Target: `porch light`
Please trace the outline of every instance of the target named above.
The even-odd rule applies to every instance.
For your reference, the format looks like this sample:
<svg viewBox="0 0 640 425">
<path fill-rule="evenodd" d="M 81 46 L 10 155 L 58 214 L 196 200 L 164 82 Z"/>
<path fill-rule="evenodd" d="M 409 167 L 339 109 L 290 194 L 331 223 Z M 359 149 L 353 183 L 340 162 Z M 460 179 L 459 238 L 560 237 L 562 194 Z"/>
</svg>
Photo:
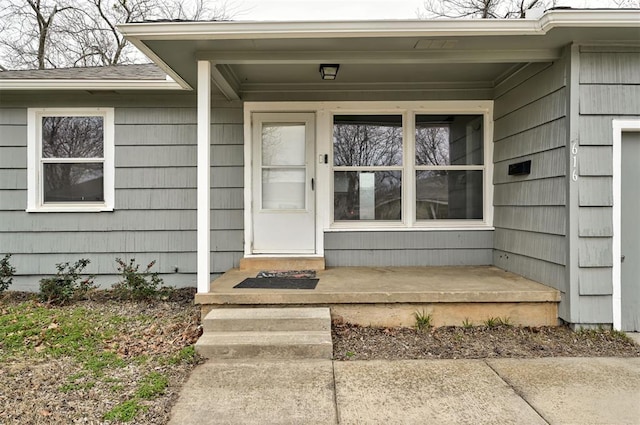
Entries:
<svg viewBox="0 0 640 425">
<path fill-rule="evenodd" d="M 321 64 L 319 68 L 319 71 L 323 80 L 335 80 L 340 66 L 339 64 Z"/>
</svg>

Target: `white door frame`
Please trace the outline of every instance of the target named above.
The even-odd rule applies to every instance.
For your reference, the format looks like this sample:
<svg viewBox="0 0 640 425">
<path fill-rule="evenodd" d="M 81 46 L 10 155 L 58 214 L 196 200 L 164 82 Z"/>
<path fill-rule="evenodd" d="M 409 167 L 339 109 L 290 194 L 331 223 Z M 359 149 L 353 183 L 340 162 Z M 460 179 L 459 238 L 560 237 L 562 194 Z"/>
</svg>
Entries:
<svg viewBox="0 0 640 425">
<path fill-rule="evenodd" d="M 266 254 L 253 254 L 252 243 L 254 237 L 253 220 L 253 193 L 255 189 L 253 183 L 253 167 L 254 163 L 253 152 L 253 113 L 281 113 L 286 116 L 286 114 L 306 112 L 314 114 L 315 120 L 313 137 L 316 150 L 321 131 L 318 124 L 318 111 L 313 108 L 299 106 L 294 108 L 292 103 L 284 103 L 285 107 L 277 107 L 281 103 L 245 102 L 244 107 L 244 204 L 244 257 L 264 256 Z M 311 193 L 315 207 L 315 254 L 267 254 L 271 257 L 283 256 L 288 257 L 302 256 L 307 257 L 324 257 L 324 243 L 323 230 L 320 224 L 321 214 L 318 200 L 323 198 L 319 197 L 320 192 L 317 183 L 320 179 L 318 175 L 318 164 L 315 164 L 315 173 L 316 189 Z"/>
<path fill-rule="evenodd" d="M 625 132 L 640 132 L 640 119 L 631 119 L 627 120 L 612 120 L 613 132 L 613 237 L 612 256 L 613 254 L 612 269 L 613 293 L 612 297 L 613 327 L 616 330 L 621 330 L 622 324 L 621 273 L 621 264 L 620 262 L 621 254 L 621 177 L 622 169 L 621 164 L 622 134 Z"/>
</svg>

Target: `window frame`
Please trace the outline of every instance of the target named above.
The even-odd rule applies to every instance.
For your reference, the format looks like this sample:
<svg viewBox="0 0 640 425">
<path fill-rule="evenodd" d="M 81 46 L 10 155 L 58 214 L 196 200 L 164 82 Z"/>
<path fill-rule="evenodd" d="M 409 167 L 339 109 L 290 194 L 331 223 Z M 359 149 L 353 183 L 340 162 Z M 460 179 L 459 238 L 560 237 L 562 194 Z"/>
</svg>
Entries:
<svg viewBox="0 0 640 425">
<path fill-rule="evenodd" d="M 94 212 L 113 211 L 115 192 L 114 183 L 115 177 L 114 149 L 115 137 L 114 108 L 29 108 L 27 112 L 27 127 L 28 131 L 27 144 L 27 212 Z M 57 161 L 54 159 L 42 157 L 42 118 L 52 116 L 79 117 L 94 116 L 103 117 L 103 155 L 102 159 L 96 158 L 78 159 Z M 64 162 L 83 163 L 103 163 L 103 190 L 104 200 L 100 202 L 44 202 L 43 180 L 44 176 L 43 169 L 45 163 L 66 163 Z"/>
<path fill-rule="evenodd" d="M 399 102 L 395 104 L 398 109 L 392 110 L 388 106 L 394 102 L 370 102 L 379 107 L 351 109 L 344 107 L 330 111 L 329 115 L 330 125 L 330 150 L 329 170 L 330 198 L 329 225 L 327 231 L 424 230 L 485 230 L 493 228 L 493 142 L 493 116 L 493 101 L 478 101 L 475 108 L 468 108 L 465 101 L 435 101 L 433 102 Z M 401 197 L 402 210 L 401 221 L 366 220 L 346 220 L 336 221 L 334 211 L 334 190 L 333 183 L 335 167 L 333 163 L 333 135 L 334 115 L 386 115 L 395 114 L 402 115 L 403 131 L 403 156 Z M 416 116 L 421 115 L 437 115 L 445 113 L 459 115 L 477 115 L 483 117 L 483 165 L 418 166 L 415 162 L 415 148 Z M 422 168 L 456 170 L 481 170 L 483 174 L 483 219 L 416 219 L 416 172 Z"/>
</svg>

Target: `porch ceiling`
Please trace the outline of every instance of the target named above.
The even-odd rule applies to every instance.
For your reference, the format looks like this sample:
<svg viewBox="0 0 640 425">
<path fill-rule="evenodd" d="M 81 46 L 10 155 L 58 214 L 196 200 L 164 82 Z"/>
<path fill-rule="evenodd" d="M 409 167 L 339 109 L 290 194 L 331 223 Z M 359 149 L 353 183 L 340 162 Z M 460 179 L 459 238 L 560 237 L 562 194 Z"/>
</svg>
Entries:
<svg viewBox="0 0 640 425">
<path fill-rule="evenodd" d="M 290 93 L 329 92 L 483 88 L 490 89 L 529 62 L 552 62 L 561 55 L 563 47 L 573 42 L 591 43 L 598 42 L 638 45 L 640 38 L 640 12 L 627 11 L 587 12 L 552 11 L 538 20 L 473 21 L 469 20 L 349 22 L 181 22 L 129 24 L 119 27 L 131 41 L 185 87 L 195 87 L 197 82 L 196 60 L 209 60 L 213 63 L 212 75 L 215 85 L 229 98 L 257 99 L 261 93 L 271 92 Z M 337 80 L 321 81 L 318 69 L 320 63 L 337 63 L 341 65 Z"/>
</svg>

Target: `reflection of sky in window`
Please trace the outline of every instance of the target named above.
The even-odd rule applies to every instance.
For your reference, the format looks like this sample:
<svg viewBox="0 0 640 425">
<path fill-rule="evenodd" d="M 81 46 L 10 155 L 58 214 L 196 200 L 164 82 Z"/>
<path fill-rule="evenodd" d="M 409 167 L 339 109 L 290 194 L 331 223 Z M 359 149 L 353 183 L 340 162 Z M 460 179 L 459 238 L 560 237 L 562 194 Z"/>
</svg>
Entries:
<svg viewBox="0 0 640 425">
<path fill-rule="evenodd" d="M 275 165 L 304 165 L 305 161 L 305 126 L 298 124 L 265 124 L 262 130 L 262 164 L 266 166 Z"/>
</svg>

